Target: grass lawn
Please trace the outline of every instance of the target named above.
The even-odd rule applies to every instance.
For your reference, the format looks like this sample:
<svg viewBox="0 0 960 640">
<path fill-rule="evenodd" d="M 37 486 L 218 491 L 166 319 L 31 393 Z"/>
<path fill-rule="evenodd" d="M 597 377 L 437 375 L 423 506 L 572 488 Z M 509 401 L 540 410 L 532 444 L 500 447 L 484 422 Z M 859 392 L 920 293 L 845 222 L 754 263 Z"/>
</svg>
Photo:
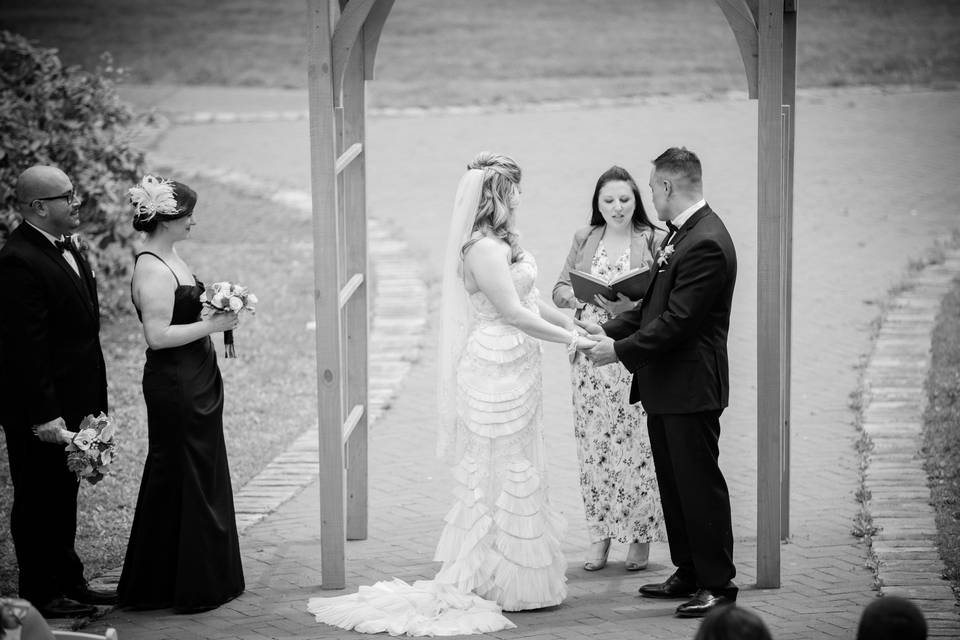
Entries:
<svg viewBox="0 0 960 640">
<path fill-rule="evenodd" d="M 235 336 L 238 359 L 219 360 L 225 386 L 224 426 L 234 489 L 239 488 L 316 419 L 314 333 L 304 326 L 313 316 L 312 247 L 302 228 L 310 223 L 299 213 L 278 210 L 274 205 L 239 197 L 215 185 L 193 182 L 199 196 L 193 239 L 180 245 L 180 251 L 201 281 L 228 280 L 248 285 L 261 298 L 256 317 L 245 317 Z M 101 338 L 107 365 L 111 414 L 117 422 L 121 458 L 113 465 L 114 473 L 95 486 L 81 484 L 77 549 L 86 566 L 88 577 L 122 565 L 146 452 L 146 414 L 140 387 L 145 346 L 138 321 L 132 309 L 128 314 L 102 328 Z M 12 493 L 4 438 L 0 438 L 0 595 L 17 592 L 15 557 L 8 527 Z M 222 338 L 214 336 L 218 352 L 222 357 Z"/>
<path fill-rule="evenodd" d="M 370 105 L 399 107 L 442 104 L 509 103 L 594 97 L 617 97 L 681 92 L 711 93 L 745 89 L 745 77 L 733 34 L 714 0 L 401 0 L 395 3 L 380 45 Z M 5 0 L 0 6 L 0 26 L 60 49 L 63 61 L 95 69 L 101 54 L 108 50 L 134 83 L 180 83 L 304 88 L 306 82 L 304 1 L 264 2 L 260 0 L 169 0 L 162 5 L 145 0 L 89 0 Z M 960 4 L 954 0 L 803 0 L 798 17 L 798 84 L 805 87 L 872 83 L 935 85 L 960 81 Z"/>
<path fill-rule="evenodd" d="M 939 551 L 945 565 L 944 577 L 951 580 L 955 592 L 960 594 L 960 280 L 956 280 L 954 289 L 944 298 L 932 338 L 932 364 L 927 381 L 928 404 L 925 414 L 924 452 L 926 456 L 926 470 L 929 478 L 932 501 L 936 511 Z"/>
</svg>

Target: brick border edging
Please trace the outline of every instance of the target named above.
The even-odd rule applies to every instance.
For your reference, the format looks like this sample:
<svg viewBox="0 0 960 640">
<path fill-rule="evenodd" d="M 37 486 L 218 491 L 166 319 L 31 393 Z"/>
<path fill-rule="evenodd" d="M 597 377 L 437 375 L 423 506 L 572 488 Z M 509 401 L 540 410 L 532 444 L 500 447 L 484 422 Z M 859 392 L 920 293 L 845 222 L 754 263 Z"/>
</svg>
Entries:
<svg viewBox="0 0 960 640">
<path fill-rule="evenodd" d="M 943 567 L 936 545 L 937 528 L 921 449 L 923 442 L 923 416 L 927 403 L 925 383 L 930 368 L 931 336 L 942 301 L 960 274 L 960 247 L 945 248 L 943 262 L 928 265 L 907 277 L 888 302 L 862 376 L 861 428 L 866 445 L 861 452 L 863 505 L 875 532 L 868 536 L 869 553 L 876 576 L 876 586 L 881 594 L 897 594 L 915 601 L 923 609 L 933 638 L 937 627 L 955 632 L 958 616 L 957 599 L 948 581 L 933 582 L 930 578 L 942 575 Z"/>
</svg>

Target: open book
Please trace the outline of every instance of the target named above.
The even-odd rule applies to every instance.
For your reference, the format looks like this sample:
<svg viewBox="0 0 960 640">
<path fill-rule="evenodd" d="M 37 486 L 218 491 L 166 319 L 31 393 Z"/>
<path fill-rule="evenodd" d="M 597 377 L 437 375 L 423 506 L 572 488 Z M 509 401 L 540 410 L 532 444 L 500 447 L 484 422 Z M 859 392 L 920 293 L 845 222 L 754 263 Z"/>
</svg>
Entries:
<svg viewBox="0 0 960 640">
<path fill-rule="evenodd" d="M 610 300 L 618 300 L 617 294 L 622 293 L 632 300 L 638 300 L 644 296 L 650 279 L 650 269 L 645 267 L 638 267 L 618 276 L 608 283 L 602 279 L 589 273 L 573 269 L 569 272 L 571 284 L 576 298 L 584 302 L 593 303 L 595 295 L 599 294 Z"/>
</svg>

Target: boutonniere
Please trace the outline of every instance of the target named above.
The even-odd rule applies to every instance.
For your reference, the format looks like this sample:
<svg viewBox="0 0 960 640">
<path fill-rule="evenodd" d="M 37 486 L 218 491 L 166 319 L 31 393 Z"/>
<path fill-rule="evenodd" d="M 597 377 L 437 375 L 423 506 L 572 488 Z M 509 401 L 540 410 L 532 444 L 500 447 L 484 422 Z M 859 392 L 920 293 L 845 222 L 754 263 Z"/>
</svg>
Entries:
<svg viewBox="0 0 960 640">
<path fill-rule="evenodd" d="M 79 253 L 86 254 L 88 249 L 87 244 L 80 238 L 79 234 L 72 234 L 70 238 L 71 243 L 76 251 Z"/>
<path fill-rule="evenodd" d="M 659 250 L 657 257 L 658 266 L 663 267 L 668 265 L 669 260 L 670 256 L 674 253 L 675 247 L 671 244 Z"/>
</svg>

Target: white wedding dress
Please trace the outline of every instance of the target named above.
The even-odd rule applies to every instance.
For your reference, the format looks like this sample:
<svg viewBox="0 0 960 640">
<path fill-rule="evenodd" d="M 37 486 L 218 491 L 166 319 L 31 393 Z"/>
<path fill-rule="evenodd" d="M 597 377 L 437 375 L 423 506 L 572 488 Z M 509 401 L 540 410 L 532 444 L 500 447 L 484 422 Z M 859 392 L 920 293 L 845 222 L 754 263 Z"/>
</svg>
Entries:
<svg viewBox="0 0 960 640">
<path fill-rule="evenodd" d="M 356 595 L 310 599 L 308 609 L 321 622 L 365 633 L 387 632 L 393 635 L 461 635 L 495 631 L 515 627 L 501 612 L 536 609 L 560 604 L 566 595 L 566 562 L 559 543 L 565 525 L 561 516 L 553 511 L 548 501 L 542 417 L 541 343 L 505 322 L 482 291 L 470 295 L 471 328 L 456 367 L 456 424 L 453 447 L 458 463 L 453 467 L 456 501 L 448 513 L 434 559 L 443 563 L 435 579 L 408 584 L 396 579 L 361 588 Z M 527 308 L 538 314 L 537 267 L 529 252 L 509 268 L 520 299 Z"/>
</svg>

